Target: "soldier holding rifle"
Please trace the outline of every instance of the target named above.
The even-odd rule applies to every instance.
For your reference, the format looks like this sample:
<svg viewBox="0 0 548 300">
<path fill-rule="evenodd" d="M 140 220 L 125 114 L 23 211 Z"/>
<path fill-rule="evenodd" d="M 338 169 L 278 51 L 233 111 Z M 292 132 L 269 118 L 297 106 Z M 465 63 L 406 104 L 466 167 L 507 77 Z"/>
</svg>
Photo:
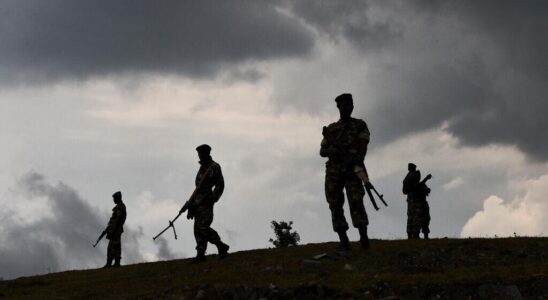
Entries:
<svg viewBox="0 0 548 300">
<path fill-rule="evenodd" d="M 197 245 L 196 247 L 197 255 L 191 263 L 198 263 L 206 261 L 205 254 L 208 242 L 214 244 L 218 250 L 219 258 L 222 259 L 228 255 L 229 246 L 221 241 L 220 237 L 216 231 L 210 227 L 213 221 L 213 209 L 214 205 L 220 198 L 224 189 L 224 180 L 220 165 L 211 158 L 211 146 L 204 144 L 196 148 L 201 165 L 196 177 L 196 189 L 192 197 L 181 210 L 182 213 L 188 207 L 187 218 L 191 219 L 194 218 L 194 233 Z"/>
<path fill-rule="evenodd" d="M 173 224 L 179 217 L 182 213 L 187 212 L 187 219 L 194 219 L 194 234 L 196 241 L 197 256 L 189 263 L 199 263 L 207 261 L 205 256 L 208 242 L 213 244 L 218 248 L 219 259 L 224 259 L 228 254 L 229 246 L 221 241 L 220 237 L 216 231 L 210 227 L 213 221 L 213 209 L 214 205 L 220 198 L 224 189 L 224 180 L 220 165 L 211 158 L 211 146 L 204 144 L 196 148 L 201 166 L 197 174 L 195 182 L 196 186 L 194 191 L 187 202 L 183 206 L 176 217 L 170 222 L 168 226 L 152 239 L 155 240 L 171 227 L 177 240 L 177 235 Z"/>
<path fill-rule="evenodd" d="M 121 255 L 121 236 L 123 232 L 123 226 L 125 222 L 127 216 L 126 209 L 125 205 L 122 200 L 122 193 L 119 191 L 112 195 L 113 200 L 116 205 L 112 210 L 112 215 L 108 223 L 107 227 L 101 234 L 97 240 L 93 247 L 96 247 L 99 242 L 105 235 L 109 242 L 107 250 L 107 260 L 106 264 L 103 268 L 114 267 L 120 267 Z M 112 264 L 114 260 L 114 265 Z"/>
<path fill-rule="evenodd" d="M 370 191 L 373 187 L 367 177 L 363 161 L 366 155 L 370 136 L 367 124 L 363 120 L 350 117 L 354 107 L 351 94 L 342 94 L 335 98 L 340 115 L 340 120 L 324 128 L 320 153 L 321 157 L 327 157 L 325 183 L 325 195 L 331 211 L 333 229 L 339 236 L 341 250 L 350 250 L 350 243 L 346 232 L 349 228 L 345 218 L 343 209 L 344 199 L 343 190 L 346 190 L 353 226 L 359 230 L 361 249 L 369 249 L 369 241 L 367 232 L 368 218 L 363 202 L 366 188 L 374 204 Z M 376 204 L 373 206 L 377 209 Z"/>
<path fill-rule="evenodd" d="M 407 229 L 408 239 L 419 239 L 420 232 L 422 231 L 425 239 L 429 239 L 429 227 L 430 221 L 429 206 L 426 198 L 430 193 L 430 189 L 426 184 L 427 181 L 433 177 L 429 173 L 421 182 L 421 174 L 414 163 L 408 163 L 408 173 L 403 181 L 403 186 L 402 191 L 407 197 L 408 210 L 407 211 Z"/>
</svg>

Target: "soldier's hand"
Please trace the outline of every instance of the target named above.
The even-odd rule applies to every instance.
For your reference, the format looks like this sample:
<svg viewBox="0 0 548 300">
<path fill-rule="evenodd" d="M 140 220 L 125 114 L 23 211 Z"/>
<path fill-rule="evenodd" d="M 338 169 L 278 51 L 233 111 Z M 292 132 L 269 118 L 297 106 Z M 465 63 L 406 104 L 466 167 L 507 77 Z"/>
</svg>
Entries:
<svg viewBox="0 0 548 300">
<path fill-rule="evenodd" d="M 369 189 L 374 189 L 374 188 L 370 181 L 369 181 L 363 185 L 366 187 L 364 188 Z"/>
</svg>

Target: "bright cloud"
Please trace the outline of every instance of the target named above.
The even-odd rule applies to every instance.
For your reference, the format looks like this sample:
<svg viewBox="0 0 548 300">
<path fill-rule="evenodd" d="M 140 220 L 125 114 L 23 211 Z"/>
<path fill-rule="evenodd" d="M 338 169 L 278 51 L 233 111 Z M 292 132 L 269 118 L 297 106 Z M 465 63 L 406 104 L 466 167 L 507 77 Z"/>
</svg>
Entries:
<svg viewBox="0 0 548 300">
<path fill-rule="evenodd" d="M 462 230 L 461 237 L 474 236 L 511 236 L 515 234 L 520 235 L 534 236 L 545 235 L 548 231 L 548 175 L 544 175 L 537 179 L 521 181 L 516 184 L 516 187 L 524 192 L 524 196 L 519 196 L 508 202 L 498 197 L 493 195 L 485 199 L 482 210 L 476 213 L 465 225 Z"/>
</svg>

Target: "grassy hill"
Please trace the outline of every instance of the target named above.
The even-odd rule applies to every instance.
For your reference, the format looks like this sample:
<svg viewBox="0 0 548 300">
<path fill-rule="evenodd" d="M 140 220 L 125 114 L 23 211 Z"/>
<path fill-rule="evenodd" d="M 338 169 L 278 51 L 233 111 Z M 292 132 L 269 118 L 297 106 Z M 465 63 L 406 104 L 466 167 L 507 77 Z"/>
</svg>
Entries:
<svg viewBox="0 0 548 300">
<path fill-rule="evenodd" d="M 209 256 L 206 263 L 195 265 L 186 265 L 187 260 L 177 260 L 125 266 L 121 268 L 71 271 L 0 282 L 0 299 L 195 299 L 260 299 L 348 299 L 521 299 L 548 299 L 548 238 L 518 238 L 499 239 L 467 239 L 401 240 L 392 241 L 372 240 L 370 252 L 362 252 L 356 243 L 350 256 L 335 253 L 336 243 L 311 244 L 283 249 L 263 249 L 232 253 L 225 261 L 218 261 L 216 255 Z"/>
</svg>

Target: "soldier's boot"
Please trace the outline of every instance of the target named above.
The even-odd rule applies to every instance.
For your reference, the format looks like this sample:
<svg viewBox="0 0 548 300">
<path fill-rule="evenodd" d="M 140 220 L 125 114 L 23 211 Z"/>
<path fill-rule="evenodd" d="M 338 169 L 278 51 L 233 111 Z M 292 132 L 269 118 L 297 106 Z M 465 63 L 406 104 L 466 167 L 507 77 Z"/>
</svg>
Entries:
<svg viewBox="0 0 548 300">
<path fill-rule="evenodd" d="M 112 267 L 112 260 L 113 262 L 112 258 L 107 258 L 107 261 L 104 267 L 102 268 L 108 268 Z"/>
<path fill-rule="evenodd" d="M 215 244 L 218 250 L 219 259 L 221 260 L 227 257 L 228 255 L 229 245 L 226 244 L 221 241 L 220 241 Z"/>
<path fill-rule="evenodd" d="M 339 245 L 339 249 L 345 251 L 350 251 L 351 249 L 349 239 L 346 233 L 346 230 L 339 230 L 341 231 L 337 231 L 337 233 L 339 236 L 340 243 Z"/>
<path fill-rule="evenodd" d="M 411 233 L 407 233 L 408 237 L 408 239 L 413 239 L 413 235 Z"/>
<path fill-rule="evenodd" d="M 366 250 L 370 248 L 369 240 L 367 232 L 367 226 L 363 226 L 359 228 L 360 238 L 360 245 L 363 250 Z"/>
<path fill-rule="evenodd" d="M 115 258 L 113 267 L 118 267 L 122 266 L 120 264 L 121 258 Z"/>
<path fill-rule="evenodd" d="M 424 239 L 429 239 L 429 234 L 428 233 L 424 233 Z"/>
<path fill-rule="evenodd" d="M 191 264 L 195 264 L 202 263 L 206 261 L 205 252 L 205 250 L 198 250 L 197 252 L 197 256 L 188 263 Z"/>
</svg>

